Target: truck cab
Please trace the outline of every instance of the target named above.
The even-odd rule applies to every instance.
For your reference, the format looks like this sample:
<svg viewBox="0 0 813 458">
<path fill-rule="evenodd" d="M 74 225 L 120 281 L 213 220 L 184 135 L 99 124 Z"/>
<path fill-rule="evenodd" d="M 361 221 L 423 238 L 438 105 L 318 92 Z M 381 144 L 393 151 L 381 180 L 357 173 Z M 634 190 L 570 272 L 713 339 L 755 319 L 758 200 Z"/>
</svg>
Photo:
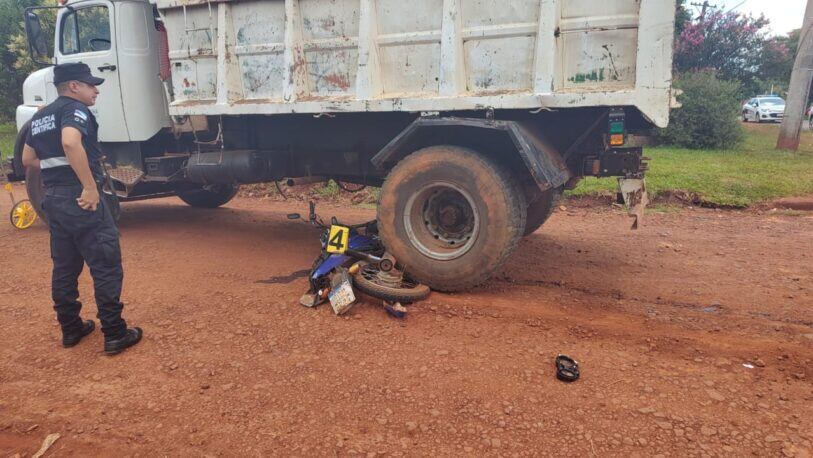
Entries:
<svg viewBox="0 0 813 458">
<path fill-rule="evenodd" d="M 162 130 L 171 126 L 160 74 L 157 43 L 159 38 L 153 5 L 145 0 L 72 0 L 57 10 L 52 62 L 59 64 L 83 61 L 95 75 L 106 80 L 99 88 L 100 94 L 96 105 L 90 108 L 96 117 L 105 121 L 100 123 L 99 138 L 100 142 L 137 142 L 149 140 Z M 19 129 L 31 118 L 38 108 L 52 102 L 57 96 L 53 81 L 52 67 L 37 71 L 27 78 L 23 90 L 23 104 L 17 108 L 16 122 Z M 37 28 L 44 33 L 43 29 L 35 25 L 39 18 L 36 9 L 27 11 L 26 21 L 29 33 Z"/>
<path fill-rule="evenodd" d="M 178 182 L 170 183 L 164 176 L 152 181 L 146 171 L 148 158 L 162 158 L 175 152 L 190 150 L 189 139 L 183 139 L 184 120 L 174 123 L 167 110 L 171 95 L 168 60 L 162 65 L 159 55 L 162 49 L 166 55 L 166 35 L 154 4 L 146 0 L 61 0 L 59 7 L 36 7 L 25 10 L 25 23 L 31 57 L 44 67 L 28 76 L 23 87 L 23 104 L 16 108 L 16 123 L 19 132 L 9 178 L 18 181 L 25 180 L 32 201 L 41 217 L 45 216 L 41 209 L 43 190 L 37 171 L 22 169 L 20 156 L 29 121 L 40 108 L 54 101 L 58 96 L 53 81 L 53 64 L 80 62 L 87 64 L 94 75 L 105 79 L 96 104 L 88 109 L 100 120 L 98 137 L 105 156 L 105 167 L 109 177 L 105 191 L 108 198 L 115 201 L 111 208 L 119 209 L 118 201 L 177 195 L 186 200 L 209 207 L 223 204 L 236 194 L 236 186 L 226 185 L 203 187 L 198 183 Z M 53 46 L 49 45 L 48 32 L 45 25 L 53 25 Z M 179 163 L 174 156 L 172 162 Z"/>
</svg>

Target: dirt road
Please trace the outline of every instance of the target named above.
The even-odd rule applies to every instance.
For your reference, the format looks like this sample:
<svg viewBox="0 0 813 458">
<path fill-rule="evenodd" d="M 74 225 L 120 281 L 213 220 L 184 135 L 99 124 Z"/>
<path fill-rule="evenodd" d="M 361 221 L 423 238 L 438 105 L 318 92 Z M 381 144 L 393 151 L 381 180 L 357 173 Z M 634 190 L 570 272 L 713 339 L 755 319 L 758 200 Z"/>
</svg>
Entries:
<svg viewBox="0 0 813 458">
<path fill-rule="evenodd" d="M 104 357 L 99 331 L 71 350 L 62 349 L 50 304 L 48 234 L 43 224 L 19 233 L 4 220 L 0 225 L 0 456 L 31 456 L 49 433 L 61 433 L 48 456 L 116 455 L 219 456 L 409 455 L 598 456 L 712 455 L 812 456 L 813 443 L 813 214 L 747 213 L 687 209 L 651 215 L 642 231 L 630 232 L 627 217 L 614 208 L 591 209 L 570 201 L 543 229 L 524 240 L 503 273 L 483 287 L 466 294 L 437 294 L 412 307 L 407 320 L 392 319 L 374 302 L 361 303 L 348 317 L 337 318 L 328 307 L 311 310 L 297 305 L 306 280 L 277 278 L 308 268 L 318 249 L 317 230 L 285 219 L 285 212 L 306 210 L 303 205 L 242 198 L 214 212 L 192 209 L 173 199 L 127 204 L 120 223 L 124 255 L 126 319 L 145 328 L 145 342 L 117 357 Z M 569 354 L 581 362 L 583 378 L 572 385 L 555 380 L 552 361 L 557 353 Z M 357 222 L 372 215 L 372 211 L 321 206 L 320 214 Z M 86 318 L 96 315 L 88 275 L 81 282 Z M 4 218 L 10 207 L 3 196 L 0 211 Z"/>
</svg>

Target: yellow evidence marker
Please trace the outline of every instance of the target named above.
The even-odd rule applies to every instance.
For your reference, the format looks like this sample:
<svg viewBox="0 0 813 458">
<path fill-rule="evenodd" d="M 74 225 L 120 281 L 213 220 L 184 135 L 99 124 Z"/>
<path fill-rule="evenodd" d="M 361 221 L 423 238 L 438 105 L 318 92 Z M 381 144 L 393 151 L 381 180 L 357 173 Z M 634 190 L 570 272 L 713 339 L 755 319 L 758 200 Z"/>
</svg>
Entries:
<svg viewBox="0 0 813 458">
<path fill-rule="evenodd" d="M 330 228 L 328 241 L 326 249 L 328 253 L 337 254 L 342 254 L 346 252 L 349 246 L 349 239 L 350 229 L 346 227 L 337 225 L 332 225 Z"/>
</svg>

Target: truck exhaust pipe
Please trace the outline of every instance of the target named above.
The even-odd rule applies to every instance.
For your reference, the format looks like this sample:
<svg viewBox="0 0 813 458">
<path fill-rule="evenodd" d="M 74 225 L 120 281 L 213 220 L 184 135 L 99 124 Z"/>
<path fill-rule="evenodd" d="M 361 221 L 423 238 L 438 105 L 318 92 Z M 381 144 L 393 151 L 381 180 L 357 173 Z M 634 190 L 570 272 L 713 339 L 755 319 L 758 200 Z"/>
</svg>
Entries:
<svg viewBox="0 0 813 458">
<path fill-rule="evenodd" d="M 304 185 L 327 182 L 329 178 L 322 176 L 308 176 L 310 177 L 292 178 L 288 178 L 286 181 L 286 185 L 289 187 L 299 186 Z"/>
</svg>

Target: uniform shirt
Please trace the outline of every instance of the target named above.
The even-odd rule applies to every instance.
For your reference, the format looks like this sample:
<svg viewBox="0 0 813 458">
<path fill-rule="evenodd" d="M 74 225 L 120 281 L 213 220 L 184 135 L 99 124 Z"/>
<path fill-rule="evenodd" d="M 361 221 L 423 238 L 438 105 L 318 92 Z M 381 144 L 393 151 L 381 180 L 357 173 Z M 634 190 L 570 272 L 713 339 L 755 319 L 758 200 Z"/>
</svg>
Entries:
<svg viewBox="0 0 813 458">
<path fill-rule="evenodd" d="M 62 127 L 73 127 L 81 132 L 83 145 L 88 157 L 88 161 L 95 180 L 101 182 L 103 175 L 100 161 L 103 155 L 99 146 L 97 137 L 98 125 L 94 116 L 83 103 L 68 97 L 60 96 L 57 100 L 43 108 L 32 118 L 29 131 L 25 143 L 36 151 L 37 156 L 40 160 L 43 182 L 46 187 L 65 185 L 82 185 L 69 163 L 62 145 Z"/>
</svg>

